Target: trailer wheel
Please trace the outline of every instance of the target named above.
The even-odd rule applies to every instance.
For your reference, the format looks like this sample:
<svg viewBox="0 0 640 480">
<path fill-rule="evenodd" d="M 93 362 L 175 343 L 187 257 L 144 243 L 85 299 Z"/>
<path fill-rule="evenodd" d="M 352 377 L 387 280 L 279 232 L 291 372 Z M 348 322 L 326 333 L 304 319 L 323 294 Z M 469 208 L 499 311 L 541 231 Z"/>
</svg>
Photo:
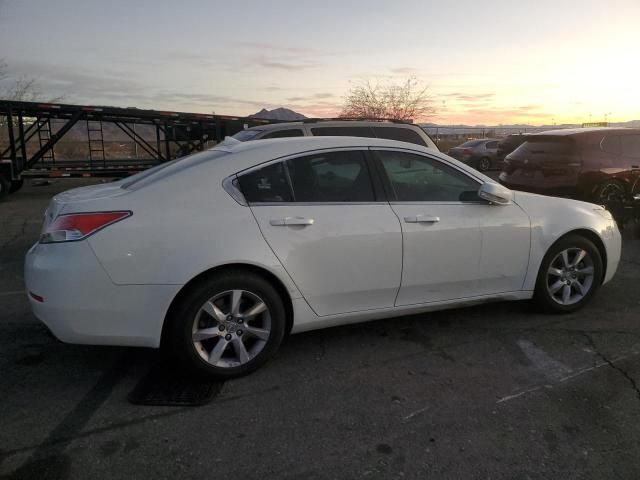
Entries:
<svg viewBox="0 0 640 480">
<path fill-rule="evenodd" d="M 0 199 L 1 199 L 7 196 L 10 192 L 11 184 L 4 176 L 4 175 L 0 174 Z"/>
<path fill-rule="evenodd" d="M 22 179 L 18 179 L 20 180 L 15 180 L 11 181 L 9 189 L 9 193 L 14 193 L 18 191 L 22 188 L 24 184 L 24 180 Z"/>
</svg>

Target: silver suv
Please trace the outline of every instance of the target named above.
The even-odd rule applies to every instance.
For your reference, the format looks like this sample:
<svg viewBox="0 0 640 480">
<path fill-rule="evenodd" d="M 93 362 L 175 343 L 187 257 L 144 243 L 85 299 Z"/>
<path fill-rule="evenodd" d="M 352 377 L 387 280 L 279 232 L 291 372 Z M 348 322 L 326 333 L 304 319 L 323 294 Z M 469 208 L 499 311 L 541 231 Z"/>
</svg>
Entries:
<svg viewBox="0 0 640 480">
<path fill-rule="evenodd" d="M 289 137 L 306 136 L 347 136 L 390 139 L 424 146 L 438 151 L 437 147 L 425 131 L 417 125 L 395 121 L 326 120 L 309 119 L 303 121 L 269 124 L 246 129 L 232 136 L 237 140 L 244 141 Z"/>
</svg>

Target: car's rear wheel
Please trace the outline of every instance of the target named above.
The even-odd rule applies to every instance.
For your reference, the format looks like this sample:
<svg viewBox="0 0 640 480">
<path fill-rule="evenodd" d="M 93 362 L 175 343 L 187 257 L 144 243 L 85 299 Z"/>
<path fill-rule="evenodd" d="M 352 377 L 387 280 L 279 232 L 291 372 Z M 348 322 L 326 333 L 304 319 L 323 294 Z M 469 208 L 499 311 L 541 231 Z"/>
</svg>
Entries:
<svg viewBox="0 0 640 480">
<path fill-rule="evenodd" d="M 479 160 L 478 165 L 478 169 L 481 171 L 488 171 L 491 167 L 491 160 L 487 157 L 483 157 Z"/>
<path fill-rule="evenodd" d="M 602 281 L 603 265 L 601 256 L 595 245 L 583 236 L 572 234 L 562 238 L 551 247 L 543 259 L 538 275 L 535 292 L 535 299 L 542 308 L 548 311 L 556 313 L 567 313 L 577 310 L 586 304 L 591 299 L 598 289 Z"/>
<path fill-rule="evenodd" d="M 271 284 L 261 277 L 247 272 L 234 272 L 221 274 L 197 284 L 184 296 L 173 310 L 163 337 L 163 349 L 190 373 L 211 378 L 224 379 L 245 375 L 261 366 L 276 352 L 284 336 L 286 323 L 284 306 L 281 298 Z"/>
</svg>

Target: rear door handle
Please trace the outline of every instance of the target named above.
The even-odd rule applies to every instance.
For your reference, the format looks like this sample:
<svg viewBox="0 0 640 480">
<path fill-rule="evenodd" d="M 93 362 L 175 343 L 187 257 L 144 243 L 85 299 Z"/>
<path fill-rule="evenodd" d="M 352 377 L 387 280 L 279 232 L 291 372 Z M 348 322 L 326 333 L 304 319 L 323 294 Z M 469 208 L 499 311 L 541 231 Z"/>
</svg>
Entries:
<svg viewBox="0 0 640 480">
<path fill-rule="evenodd" d="M 275 226 L 292 226 L 296 225 L 301 226 L 309 226 L 314 224 L 314 219 L 310 218 L 298 217 L 287 217 L 279 219 L 270 219 L 270 225 Z"/>
<path fill-rule="evenodd" d="M 414 215 L 416 216 L 410 216 L 404 217 L 405 222 L 408 223 L 436 223 L 440 221 L 440 217 L 436 216 L 418 215 Z"/>
</svg>

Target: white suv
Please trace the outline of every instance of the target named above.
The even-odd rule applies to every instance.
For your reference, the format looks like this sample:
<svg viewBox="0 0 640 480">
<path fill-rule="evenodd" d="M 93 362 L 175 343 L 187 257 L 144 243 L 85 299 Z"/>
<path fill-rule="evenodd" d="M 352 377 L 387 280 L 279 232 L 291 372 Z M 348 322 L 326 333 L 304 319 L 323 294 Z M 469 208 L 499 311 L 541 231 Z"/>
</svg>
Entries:
<svg viewBox="0 0 640 480">
<path fill-rule="evenodd" d="M 343 136 L 377 138 L 400 141 L 426 147 L 438 151 L 437 147 L 427 133 L 417 125 L 398 121 L 384 120 L 385 121 L 335 120 L 310 119 L 301 121 L 271 124 L 249 128 L 234 135 L 233 138 L 242 141 L 290 137 L 311 136 Z"/>
</svg>

